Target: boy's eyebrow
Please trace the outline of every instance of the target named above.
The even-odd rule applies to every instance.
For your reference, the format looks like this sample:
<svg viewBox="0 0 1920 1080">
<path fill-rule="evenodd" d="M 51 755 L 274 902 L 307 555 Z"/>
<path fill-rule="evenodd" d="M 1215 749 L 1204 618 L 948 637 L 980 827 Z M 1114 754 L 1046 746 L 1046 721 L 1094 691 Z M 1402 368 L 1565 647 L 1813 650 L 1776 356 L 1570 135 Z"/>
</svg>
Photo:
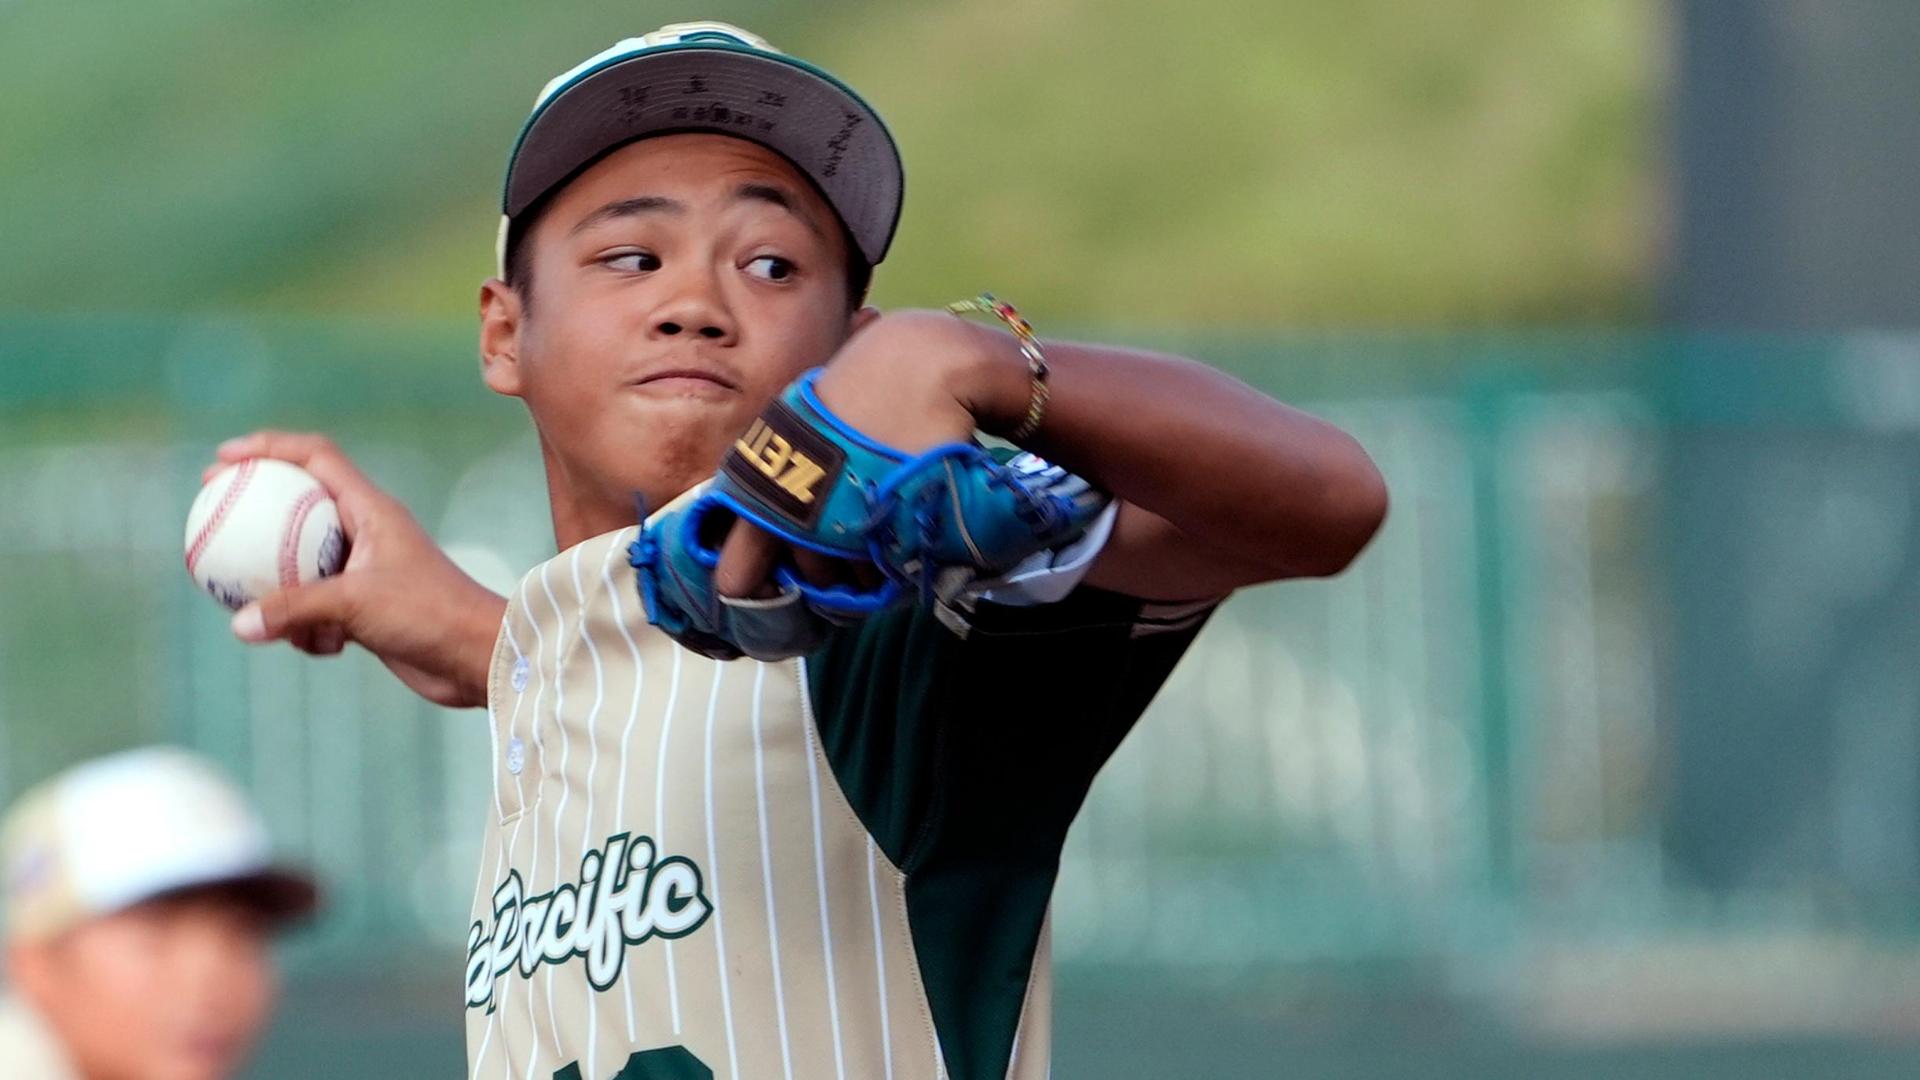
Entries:
<svg viewBox="0 0 1920 1080">
<path fill-rule="evenodd" d="M 576 234 L 607 220 L 651 213 L 681 214 L 686 210 L 684 205 L 672 199 L 660 196 L 639 196 L 606 204 L 584 217 L 569 230 L 569 235 Z"/>
<path fill-rule="evenodd" d="M 734 191 L 734 199 L 766 202 L 784 209 L 817 235 L 826 238 L 817 223 L 801 212 L 794 199 L 786 190 L 772 185 L 751 182 L 742 184 Z"/>
</svg>

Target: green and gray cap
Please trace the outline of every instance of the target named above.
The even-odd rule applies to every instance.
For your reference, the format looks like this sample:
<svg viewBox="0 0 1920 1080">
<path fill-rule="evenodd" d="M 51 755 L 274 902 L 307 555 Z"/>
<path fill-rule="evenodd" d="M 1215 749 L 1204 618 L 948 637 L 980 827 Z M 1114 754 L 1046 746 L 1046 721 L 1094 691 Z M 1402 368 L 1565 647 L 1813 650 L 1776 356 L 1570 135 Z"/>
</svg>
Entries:
<svg viewBox="0 0 1920 1080">
<path fill-rule="evenodd" d="M 880 263 L 890 246 L 900 215 L 905 175 L 897 147 L 880 117 L 859 95 L 827 72 L 776 50 L 763 39 L 721 21 L 671 24 L 641 37 L 625 39 L 550 81 L 542 90 L 511 154 L 504 193 L 499 255 L 503 275 L 507 241 L 514 219 L 611 150 L 649 135 L 710 131 L 752 140 L 782 155 L 819 188 L 870 264 Z"/>
</svg>

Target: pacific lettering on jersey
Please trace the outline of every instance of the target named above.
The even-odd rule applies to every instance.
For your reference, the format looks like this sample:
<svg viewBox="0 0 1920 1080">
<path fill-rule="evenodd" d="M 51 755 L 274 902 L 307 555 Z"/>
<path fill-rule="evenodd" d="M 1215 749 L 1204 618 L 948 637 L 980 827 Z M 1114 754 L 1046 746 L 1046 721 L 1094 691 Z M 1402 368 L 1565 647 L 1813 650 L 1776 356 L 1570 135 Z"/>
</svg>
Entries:
<svg viewBox="0 0 1920 1080">
<path fill-rule="evenodd" d="M 492 926 L 476 919 L 468 932 L 465 986 L 467 1006 L 493 1010 L 497 979 L 515 970 L 529 979 L 542 963 L 560 964 L 584 957 L 588 979 L 595 990 L 604 991 L 619 982 L 628 948 L 654 938 L 679 938 L 696 931 L 713 911 L 698 866 L 682 856 L 660 856 L 652 838 L 621 833 L 609 837 L 603 848 L 583 854 L 577 882 L 559 884 L 550 892 L 527 896 L 519 871 L 511 870 L 492 892 Z"/>
</svg>

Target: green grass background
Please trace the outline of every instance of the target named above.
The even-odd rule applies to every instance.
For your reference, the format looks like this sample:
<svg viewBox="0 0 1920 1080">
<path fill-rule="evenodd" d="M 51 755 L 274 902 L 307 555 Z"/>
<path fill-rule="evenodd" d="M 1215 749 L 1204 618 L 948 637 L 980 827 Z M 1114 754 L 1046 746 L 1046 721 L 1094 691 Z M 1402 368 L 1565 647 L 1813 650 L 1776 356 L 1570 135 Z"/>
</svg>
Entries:
<svg viewBox="0 0 1920 1080">
<path fill-rule="evenodd" d="M 876 280 L 882 305 L 927 304 L 990 285 L 1044 319 L 1108 325 L 1464 325 L 1635 320 L 1649 309 L 1659 238 L 1659 100 L 1669 38 L 1653 0 L 1296 0 L 1282 4 L 1124 0 L 815 3 L 465 3 L 9 0 L 0 4 L 0 154 L 0 311 L 152 311 L 237 309 L 465 316 L 489 267 L 504 154 L 543 81 L 614 40 L 670 20 L 716 16 L 741 23 L 839 73 L 874 101 L 902 143 L 910 179 L 900 242 Z"/>
</svg>

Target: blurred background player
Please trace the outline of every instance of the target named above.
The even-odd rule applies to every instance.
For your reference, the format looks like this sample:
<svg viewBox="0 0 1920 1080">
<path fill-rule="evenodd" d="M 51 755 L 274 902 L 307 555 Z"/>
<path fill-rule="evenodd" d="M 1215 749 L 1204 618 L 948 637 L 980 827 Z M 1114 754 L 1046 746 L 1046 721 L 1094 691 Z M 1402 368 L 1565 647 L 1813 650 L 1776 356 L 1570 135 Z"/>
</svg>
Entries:
<svg viewBox="0 0 1920 1080">
<path fill-rule="evenodd" d="M 310 877 L 272 862 L 266 830 L 244 796 L 209 764 L 184 750 L 157 747 L 117 753 L 76 766 L 24 794 L 8 812 L 3 838 L 7 996 L 0 1000 L 0 1076 L 49 1080 L 211 1080 L 236 1074 L 269 1021 L 279 990 L 269 944 L 274 931 L 313 912 L 318 894 Z"/>
</svg>

